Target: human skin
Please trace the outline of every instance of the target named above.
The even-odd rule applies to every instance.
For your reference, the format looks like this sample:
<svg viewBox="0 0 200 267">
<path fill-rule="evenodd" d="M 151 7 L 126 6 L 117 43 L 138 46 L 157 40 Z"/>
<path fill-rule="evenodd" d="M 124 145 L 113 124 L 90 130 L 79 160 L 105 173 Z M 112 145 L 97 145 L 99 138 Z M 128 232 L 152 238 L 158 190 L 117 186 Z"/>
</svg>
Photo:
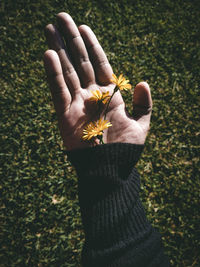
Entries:
<svg viewBox="0 0 200 267">
<path fill-rule="evenodd" d="M 44 64 L 54 104 L 58 119 L 58 123 L 63 143 L 67 150 L 72 150 L 96 145 L 99 142 L 89 142 L 82 139 L 84 126 L 94 118 L 94 114 L 88 104 L 88 99 L 92 96 L 91 90 L 99 90 L 103 92 L 109 91 L 111 95 L 116 85 L 111 82 L 113 71 L 103 50 L 92 30 L 86 25 L 77 26 L 69 14 L 62 12 L 57 15 L 57 20 L 59 31 L 54 25 L 50 24 L 46 26 L 45 33 L 49 48 L 44 55 Z M 107 112 L 106 119 L 112 123 L 112 127 L 104 131 L 103 136 L 104 143 L 114 143 L 119 142 L 123 143 L 144 144 L 149 127 L 152 107 L 152 100 L 149 85 L 145 82 L 141 82 L 134 88 L 133 101 L 133 117 L 127 113 L 121 93 L 117 91 L 111 101 Z"/>
</svg>

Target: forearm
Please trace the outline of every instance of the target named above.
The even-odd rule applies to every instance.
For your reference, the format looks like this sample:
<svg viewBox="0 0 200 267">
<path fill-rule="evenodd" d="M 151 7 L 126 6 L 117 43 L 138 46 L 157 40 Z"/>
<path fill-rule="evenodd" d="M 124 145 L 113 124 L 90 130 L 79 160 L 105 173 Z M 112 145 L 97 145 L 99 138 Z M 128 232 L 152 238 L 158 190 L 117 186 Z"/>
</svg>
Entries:
<svg viewBox="0 0 200 267">
<path fill-rule="evenodd" d="M 69 159 L 75 167 L 79 178 L 79 197 L 82 217 L 85 234 L 85 243 L 82 256 L 83 266 L 89 267 L 126 266 L 126 267 L 141 266 L 150 266 L 154 267 L 159 266 L 169 266 L 168 262 L 163 253 L 160 236 L 152 227 L 146 218 L 144 210 L 139 198 L 140 184 L 139 176 L 134 166 L 138 160 L 144 146 L 139 145 L 116 143 L 75 151 L 68 152 Z"/>
</svg>

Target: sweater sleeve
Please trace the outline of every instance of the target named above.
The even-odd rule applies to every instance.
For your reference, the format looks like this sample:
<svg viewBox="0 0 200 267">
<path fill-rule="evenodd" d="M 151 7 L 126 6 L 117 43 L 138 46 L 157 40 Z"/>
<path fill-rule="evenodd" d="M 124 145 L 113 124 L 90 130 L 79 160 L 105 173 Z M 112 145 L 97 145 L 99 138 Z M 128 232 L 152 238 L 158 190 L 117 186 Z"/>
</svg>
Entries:
<svg viewBox="0 0 200 267">
<path fill-rule="evenodd" d="M 78 177 L 79 199 L 83 225 L 85 234 L 85 242 L 82 253 L 82 263 L 84 267 L 166 267 L 170 265 L 168 259 L 164 254 L 160 235 L 151 225 L 146 218 L 143 206 L 139 198 L 140 184 L 139 175 L 134 166 L 139 159 L 143 149 L 143 145 L 139 145 L 119 143 L 100 145 L 95 147 L 71 151 L 67 152 L 68 158 L 75 167 Z"/>
</svg>

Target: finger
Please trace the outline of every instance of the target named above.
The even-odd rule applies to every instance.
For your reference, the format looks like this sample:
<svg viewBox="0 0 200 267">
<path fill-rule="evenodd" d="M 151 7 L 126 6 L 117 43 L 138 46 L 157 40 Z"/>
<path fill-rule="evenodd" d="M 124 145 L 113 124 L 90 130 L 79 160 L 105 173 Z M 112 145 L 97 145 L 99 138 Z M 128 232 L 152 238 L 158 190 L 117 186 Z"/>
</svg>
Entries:
<svg viewBox="0 0 200 267">
<path fill-rule="evenodd" d="M 58 31 L 54 25 L 50 24 L 45 28 L 45 34 L 49 48 L 55 50 L 57 53 L 59 57 L 61 64 L 64 77 L 66 83 L 71 93 L 72 97 L 74 97 L 75 93 L 77 93 L 81 86 L 80 83 L 78 76 L 74 68 L 66 51 L 64 45 L 63 41 Z"/>
<path fill-rule="evenodd" d="M 112 79 L 112 74 L 113 72 L 111 66 L 108 61 L 107 57 L 102 48 L 95 35 L 91 29 L 87 26 L 82 24 L 79 28 L 80 33 L 83 39 L 88 51 L 91 62 L 92 62 L 96 77 L 97 82 L 102 85 L 108 85 L 110 82 L 111 77 Z"/>
<path fill-rule="evenodd" d="M 91 63 L 83 40 L 76 25 L 70 15 L 67 14 L 63 12 L 59 13 L 57 17 L 59 25 L 63 33 L 64 37 L 66 41 L 67 48 L 74 64 L 76 70 L 78 74 L 81 81 L 82 87 L 87 87 L 91 84 L 95 83 L 95 76 L 93 68 Z"/>
<path fill-rule="evenodd" d="M 47 50 L 44 55 L 44 64 L 47 76 L 47 77 L 50 87 L 55 109 L 58 115 L 59 116 L 63 114 L 69 109 L 71 102 L 71 96 L 66 85 L 63 75 L 62 70 L 61 64 L 59 58 L 57 54 L 54 50 Z"/>
<path fill-rule="evenodd" d="M 152 108 L 152 101 L 151 94 L 149 86 L 146 82 L 139 82 L 141 83 L 137 84 L 134 90 L 133 103 L 133 116 L 136 121 L 146 130 L 148 130 L 150 123 L 151 114 Z"/>
</svg>

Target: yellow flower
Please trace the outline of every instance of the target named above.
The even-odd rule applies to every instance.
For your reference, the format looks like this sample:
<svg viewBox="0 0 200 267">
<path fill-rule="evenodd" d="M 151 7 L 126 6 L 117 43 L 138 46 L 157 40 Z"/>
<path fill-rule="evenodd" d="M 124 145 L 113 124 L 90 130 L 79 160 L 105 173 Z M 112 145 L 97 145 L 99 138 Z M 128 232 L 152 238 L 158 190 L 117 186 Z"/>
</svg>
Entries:
<svg viewBox="0 0 200 267">
<path fill-rule="evenodd" d="M 98 90 L 94 90 L 96 91 L 91 91 L 93 95 L 89 100 L 91 101 L 98 102 L 103 102 L 101 103 L 106 104 L 109 99 L 110 95 L 109 97 L 109 91 L 108 91 L 105 93 Z"/>
<path fill-rule="evenodd" d="M 109 127 L 113 125 L 107 120 L 99 119 L 98 121 L 89 123 L 84 129 L 83 132 L 83 140 L 89 140 L 95 137 L 103 135 L 103 130 L 107 129 Z"/>
<path fill-rule="evenodd" d="M 117 88 L 121 90 L 126 90 L 131 89 L 131 84 L 129 84 L 129 80 L 127 80 L 123 77 L 122 73 L 119 77 L 118 79 L 117 77 L 114 73 L 113 75 L 112 73 L 113 79 L 109 80 L 113 83 L 116 84 Z"/>
</svg>

